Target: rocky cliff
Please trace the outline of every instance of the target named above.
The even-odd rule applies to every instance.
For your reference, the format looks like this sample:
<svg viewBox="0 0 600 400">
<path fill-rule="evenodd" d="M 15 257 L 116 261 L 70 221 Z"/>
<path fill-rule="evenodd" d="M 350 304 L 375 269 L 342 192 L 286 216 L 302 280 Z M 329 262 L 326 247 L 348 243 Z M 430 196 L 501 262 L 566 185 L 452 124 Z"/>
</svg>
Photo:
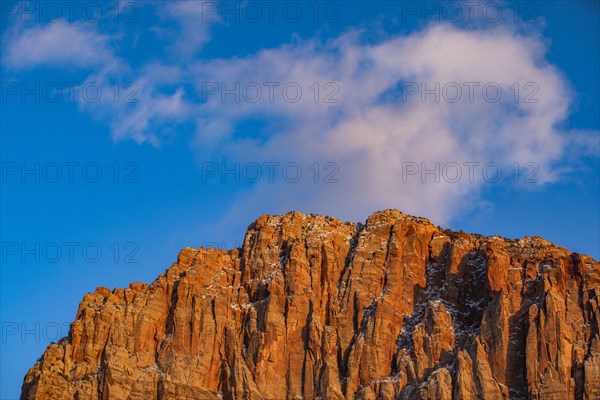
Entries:
<svg viewBox="0 0 600 400">
<path fill-rule="evenodd" d="M 600 399 L 600 353 L 598 295 L 600 291 L 600 264 L 588 256 L 572 253 L 535 236 L 512 240 L 442 230 L 426 220 L 389 210 L 372 214 L 364 224 L 343 222 L 327 217 L 290 213 L 283 216 L 262 216 L 249 227 L 242 248 L 229 251 L 187 248 L 181 251 L 176 262 L 151 284 L 131 283 L 127 289 L 99 289 L 83 297 L 68 337 L 50 346 L 25 377 L 21 399 L 141 399 L 491 399 Z"/>
</svg>

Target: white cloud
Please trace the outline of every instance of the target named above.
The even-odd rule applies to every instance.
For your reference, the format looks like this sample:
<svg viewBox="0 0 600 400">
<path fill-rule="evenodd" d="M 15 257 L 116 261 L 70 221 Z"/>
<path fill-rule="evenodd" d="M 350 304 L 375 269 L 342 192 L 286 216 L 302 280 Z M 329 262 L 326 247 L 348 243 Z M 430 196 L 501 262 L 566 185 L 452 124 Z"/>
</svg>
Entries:
<svg viewBox="0 0 600 400">
<path fill-rule="evenodd" d="M 84 23 L 71 23 L 62 20 L 51 23 L 24 28 L 19 24 L 15 24 L 7 33 L 3 45 L 5 54 L 3 62 L 5 66 L 15 69 L 19 68 L 24 69 L 34 68 L 42 66 L 90 68 L 95 68 L 113 63 L 115 59 L 110 47 L 109 36 L 100 34 L 90 28 Z"/>
<path fill-rule="evenodd" d="M 191 106 L 185 100 L 185 93 L 179 82 L 184 82 L 184 75 L 179 67 L 153 63 L 145 66 L 135 76 L 130 73 L 125 75 L 102 72 L 88 76 L 87 82 L 100 82 L 108 93 L 97 102 L 80 101 L 80 109 L 89 111 L 97 118 L 108 122 L 111 128 L 113 139 L 117 141 L 127 139 L 132 139 L 139 143 L 149 142 L 158 147 L 169 131 L 169 125 L 185 123 L 190 114 Z M 118 94 L 115 96 L 115 87 L 118 87 Z"/>
<path fill-rule="evenodd" d="M 158 13 L 166 21 L 175 21 L 179 24 L 177 32 L 171 32 L 162 29 L 158 30 L 165 36 L 173 36 L 172 47 L 179 56 L 189 57 L 195 55 L 201 50 L 204 45 L 210 41 L 211 35 L 210 29 L 212 24 L 219 22 L 219 19 L 214 9 L 216 2 L 200 1 L 174 1 L 159 5 Z"/>
<path fill-rule="evenodd" d="M 231 88 L 235 82 L 298 82 L 306 94 L 297 104 L 282 100 L 234 103 L 231 97 L 224 103 L 218 95 L 211 96 L 206 104 L 198 106 L 197 111 L 210 125 L 200 125 L 198 135 L 200 144 L 213 143 L 228 159 L 242 162 L 297 161 L 306 169 L 315 162 L 333 161 L 339 165 L 339 184 L 316 184 L 307 178 L 296 184 L 261 184 L 241 193 L 231 212 L 249 214 L 258 208 L 279 212 L 294 208 L 331 214 L 350 219 L 362 218 L 375 208 L 395 207 L 445 223 L 462 210 L 475 206 L 480 190 L 486 182 L 481 168 L 488 162 L 498 163 L 505 177 L 513 173 L 509 166 L 533 163 L 539 168 L 534 177 L 540 184 L 558 179 L 556 164 L 563 157 L 570 138 L 558 128 L 566 120 L 573 95 L 564 77 L 544 59 L 544 44 L 539 37 L 521 35 L 502 27 L 491 30 L 469 31 L 446 25 L 437 25 L 411 35 L 393 38 L 375 45 L 361 45 L 353 33 L 327 43 L 309 42 L 267 50 L 245 58 L 199 62 L 192 69 L 198 89 L 206 81 L 225 81 Z M 425 163 L 431 169 L 438 161 L 442 166 L 455 162 L 462 166 L 463 178 L 455 183 L 428 177 L 426 184 L 416 177 L 401 181 L 405 162 Z M 397 89 L 402 82 L 426 83 L 427 88 L 453 83 L 462 86 L 463 98 L 454 104 L 441 98 L 437 103 L 430 94 L 423 103 L 419 95 L 409 96 L 405 102 Z M 266 120 L 285 121 L 283 131 L 274 132 L 264 140 L 239 141 L 234 124 L 258 116 Z M 331 81 L 339 83 L 338 104 L 315 103 L 307 89 L 313 82 L 325 83 Z M 498 102 L 486 101 L 481 89 L 488 83 L 502 88 L 502 96 Z M 474 182 L 469 182 L 467 162 L 478 162 Z M 465 82 L 476 82 L 474 101 L 470 102 Z M 217 138 L 208 126 L 226 127 Z M 494 177 L 493 168 L 487 177 Z"/>
<path fill-rule="evenodd" d="M 570 134 L 560 128 L 568 117 L 574 94 L 559 70 L 545 60 L 545 40 L 534 32 L 520 33 L 503 25 L 469 30 L 446 24 L 432 25 L 409 35 L 391 37 L 374 44 L 363 44 L 360 32 L 353 31 L 326 42 L 315 40 L 300 41 L 230 59 L 198 59 L 194 57 L 211 36 L 200 1 L 168 4 L 161 9 L 165 18 L 174 18 L 182 29 L 172 45 L 176 56 L 171 62 L 149 63 L 135 72 L 127 71 L 138 88 L 137 103 L 125 104 L 108 101 L 81 105 L 110 124 L 115 140 L 129 139 L 159 145 L 167 129 L 182 123 L 195 125 L 196 136 L 192 145 L 199 162 L 222 158 L 230 163 L 297 162 L 302 168 L 303 178 L 295 184 L 285 182 L 279 169 L 275 184 L 263 180 L 253 186 L 240 188 L 224 221 L 246 220 L 261 212 L 279 213 L 292 209 L 330 214 L 349 219 L 362 219 L 375 209 L 395 207 L 413 214 L 426 216 L 443 225 L 462 211 L 472 209 L 480 203 L 479 193 L 485 184 L 481 167 L 491 161 L 501 166 L 505 183 L 510 182 L 511 165 L 533 163 L 538 167 L 535 178 L 541 184 L 558 180 L 569 168 L 564 163 L 577 159 L 568 149 L 573 145 L 580 147 L 589 142 L 589 133 Z M 8 49 L 9 66 L 30 67 L 46 63 L 87 67 L 104 63 L 88 79 L 94 81 L 114 81 L 125 69 L 107 69 L 106 60 L 120 61 L 110 52 L 107 37 L 83 29 L 80 25 L 62 23 L 20 32 Z M 462 168 L 459 182 L 437 181 L 429 174 L 424 184 L 418 175 L 403 178 L 407 163 L 432 168 L 437 164 L 458 163 Z M 314 170 L 308 169 L 317 161 L 322 169 L 327 161 L 337 164 L 336 183 L 322 183 L 323 177 L 329 171 L 321 170 L 320 183 L 313 182 Z M 433 88 L 439 83 L 438 102 L 431 93 L 423 100 L 420 93 L 403 97 L 402 91 L 408 88 Z M 287 83 L 301 88 L 303 97 L 294 102 L 285 100 L 283 89 Z M 443 87 L 460 88 L 463 96 L 454 103 L 444 98 Z M 495 86 L 502 89 L 499 101 L 486 101 L 482 88 L 487 84 L 493 98 Z M 231 93 L 222 98 L 222 83 L 230 90 L 240 84 L 241 98 L 238 102 Z M 261 130 L 240 131 L 246 122 L 261 120 Z M 78 32 L 79 36 L 67 51 L 59 52 L 68 37 Z M 468 162 L 476 162 L 474 181 L 470 180 Z M 261 87 L 261 97 L 254 102 L 243 95 L 256 96 L 255 87 Z M 337 102 L 324 102 L 328 94 Z M 320 90 L 315 101 L 315 82 Z M 268 88 L 274 88 L 272 100 Z"/>
</svg>

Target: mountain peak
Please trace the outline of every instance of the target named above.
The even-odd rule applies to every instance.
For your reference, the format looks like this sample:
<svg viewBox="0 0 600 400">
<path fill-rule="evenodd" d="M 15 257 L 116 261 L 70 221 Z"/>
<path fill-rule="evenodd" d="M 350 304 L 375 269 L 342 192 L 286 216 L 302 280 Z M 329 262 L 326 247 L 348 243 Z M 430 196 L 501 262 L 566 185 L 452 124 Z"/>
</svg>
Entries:
<svg viewBox="0 0 600 400">
<path fill-rule="evenodd" d="M 124 289 L 99 288 L 82 299 L 68 337 L 50 345 L 25 377 L 21 399 L 295 399 L 380 399 L 413 398 L 421 399 L 600 398 L 599 314 L 600 264 L 590 257 L 573 253 L 535 236 L 514 240 L 442 230 L 424 218 L 409 216 L 397 210 L 383 210 L 371 214 L 364 223 L 344 222 L 331 217 L 291 212 L 281 215 L 262 215 L 249 226 L 241 248 L 229 250 L 182 248 L 175 263 L 149 285 L 135 282 Z"/>
</svg>

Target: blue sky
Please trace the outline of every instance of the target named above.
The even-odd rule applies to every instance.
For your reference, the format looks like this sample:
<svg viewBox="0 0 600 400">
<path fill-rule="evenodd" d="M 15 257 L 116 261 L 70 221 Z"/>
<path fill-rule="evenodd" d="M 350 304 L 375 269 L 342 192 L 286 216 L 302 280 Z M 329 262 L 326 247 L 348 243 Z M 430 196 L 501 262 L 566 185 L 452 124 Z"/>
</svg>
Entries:
<svg viewBox="0 0 600 400">
<path fill-rule="evenodd" d="M 133 281 L 150 282 L 176 259 L 179 249 L 188 246 L 237 247 L 247 226 L 261 214 L 296 210 L 330 215 L 359 222 L 377 209 L 394 208 L 430 218 L 434 223 L 457 230 L 515 238 L 535 234 L 572 250 L 600 258 L 599 161 L 599 2 L 480 2 L 478 7 L 461 2 L 340 1 L 306 2 L 120 2 L 2 2 L 2 90 L 0 127 L 2 168 L 1 214 L 2 226 L 0 399 L 18 399 L 22 379 L 49 342 L 67 334 L 81 297 L 98 286 L 122 287 Z"/>
</svg>

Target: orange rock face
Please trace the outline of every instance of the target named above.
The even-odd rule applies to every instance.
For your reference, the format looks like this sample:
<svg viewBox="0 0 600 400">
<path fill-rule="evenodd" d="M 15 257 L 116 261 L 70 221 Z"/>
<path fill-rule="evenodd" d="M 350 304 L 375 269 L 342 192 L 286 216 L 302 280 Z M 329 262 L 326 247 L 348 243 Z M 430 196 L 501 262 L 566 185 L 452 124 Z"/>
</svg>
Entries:
<svg viewBox="0 0 600 400">
<path fill-rule="evenodd" d="M 534 236 L 513 240 L 444 231 L 425 220 L 389 210 L 373 214 L 364 224 L 345 223 L 332 218 L 291 213 L 281 216 L 262 216 L 249 227 L 242 248 L 228 251 L 186 248 L 180 252 L 177 262 L 151 284 L 133 283 L 126 289 L 99 288 L 83 298 L 68 337 L 50 346 L 25 377 L 21 399 L 117 400 L 180 399 L 555 399 L 600 399 L 600 316 L 598 308 L 600 264 L 591 257 L 575 254 Z"/>
</svg>

